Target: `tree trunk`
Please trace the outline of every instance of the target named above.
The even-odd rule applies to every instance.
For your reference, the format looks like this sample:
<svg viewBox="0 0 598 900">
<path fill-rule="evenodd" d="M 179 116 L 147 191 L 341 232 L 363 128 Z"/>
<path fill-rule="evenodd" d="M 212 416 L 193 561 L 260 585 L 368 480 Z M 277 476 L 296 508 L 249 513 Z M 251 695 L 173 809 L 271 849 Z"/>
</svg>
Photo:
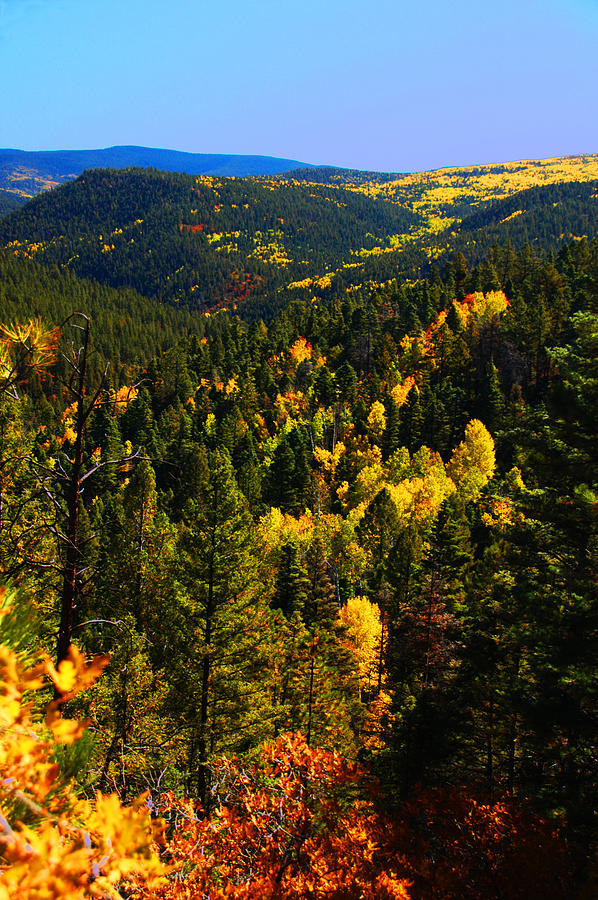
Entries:
<svg viewBox="0 0 598 900">
<path fill-rule="evenodd" d="M 308 746 L 311 746 L 312 724 L 313 702 L 313 688 L 314 680 L 315 658 L 315 647 L 312 641 L 312 653 L 310 665 L 310 678 L 309 687 L 308 710 L 308 721 L 306 741 Z"/>
<path fill-rule="evenodd" d="M 68 519 L 66 533 L 67 545 L 65 562 L 63 572 L 63 581 L 60 612 L 60 622 L 57 646 L 57 665 L 66 658 L 70 648 L 76 602 L 76 589 L 77 567 L 80 550 L 79 545 L 79 501 L 80 501 L 84 429 L 87 416 L 84 406 L 86 373 L 89 341 L 89 322 L 87 322 L 81 363 L 78 372 L 77 409 L 75 445 L 72 471 L 68 487 L 67 504 Z"/>
</svg>

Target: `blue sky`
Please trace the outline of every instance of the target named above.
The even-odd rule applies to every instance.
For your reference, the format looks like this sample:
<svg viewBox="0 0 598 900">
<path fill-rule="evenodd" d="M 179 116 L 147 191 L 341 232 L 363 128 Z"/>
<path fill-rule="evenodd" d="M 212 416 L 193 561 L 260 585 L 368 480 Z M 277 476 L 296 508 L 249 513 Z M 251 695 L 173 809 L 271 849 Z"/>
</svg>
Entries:
<svg viewBox="0 0 598 900">
<path fill-rule="evenodd" d="M 189 0 L 0 0 L 0 146 L 27 149 L 86 148 L 130 144 L 219 153 L 254 153 L 293 158 L 308 162 L 387 171 L 403 171 L 598 151 L 598 0 L 506 0 L 491 4 L 461 0 L 343 0 L 265 0 L 216 2 Z"/>
</svg>

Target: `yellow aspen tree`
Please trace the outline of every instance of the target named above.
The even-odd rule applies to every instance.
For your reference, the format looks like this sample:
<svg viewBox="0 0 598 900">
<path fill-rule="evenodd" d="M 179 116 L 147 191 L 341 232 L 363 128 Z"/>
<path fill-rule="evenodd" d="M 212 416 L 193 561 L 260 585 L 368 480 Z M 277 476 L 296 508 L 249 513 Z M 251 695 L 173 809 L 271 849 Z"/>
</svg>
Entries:
<svg viewBox="0 0 598 900">
<path fill-rule="evenodd" d="M 376 677 L 379 645 L 382 629 L 380 610 L 378 606 L 363 596 L 350 597 L 339 613 L 340 623 L 346 627 L 346 644 L 355 656 L 358 664 L 360 692 L 363 693 L 364 688 L 369 689 Z"/>
<path fill-rule="evenodd" d="M 496 462 L 494 442 L 492 437 L 484 425 L 480 420 L 474 419 L 466 426 L 464 439 L 454 451 L 447 467 L 447 472 L 455 483 L 460 498 L 467 502 L 477 497 L 482 489 L 494 474 Z"/>
</svg>

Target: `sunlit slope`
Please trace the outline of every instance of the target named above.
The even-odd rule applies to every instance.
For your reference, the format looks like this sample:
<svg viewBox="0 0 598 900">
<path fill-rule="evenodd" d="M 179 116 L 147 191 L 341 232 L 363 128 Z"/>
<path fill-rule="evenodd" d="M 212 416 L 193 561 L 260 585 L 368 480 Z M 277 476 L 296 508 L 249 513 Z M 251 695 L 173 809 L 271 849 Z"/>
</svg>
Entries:
<svg viewBox="0 0 598 900">
<path fill-rule="evenodd" d="M 436 232 L 452 224 L 457 219 L 463 218 L 473 206 L 504 198 L 523 190 L 565 182 L 584 182 L 598 179 L 598 155 L 580 155 L 535 161 L 531 160 L 467 167 L 456 167 L 403 175 L 382 182 L 377 178 L 361 183 L 348 181 L 345 186 L 367 196 L 403 204 L 425 216 L 430 230 Z"/>
<path fill-rule="evenodd" d="M 414 280 L 426 274 L 432 261 L 441 261 L 459 250 L 472 259 L 481 259 L 494 244 L 510 241 L 517 247 L 529 242 L 538 251 L 557 249 L 565 240 L 598 234 L 598 156 L 587 156 L 439 171 L 395 177 L 333 169 L 304 170 L 274 177 L 240 178 L 197 176 L 146 169 L 92 170 L 53 191 L 43 193 L 0 220 L 0 253 L 61 267 L 114 288 L 128 287 L 154 300 L 205 312 L 231 308 L 250 318 L 269 317 L 292 300 L 328 299 L 366 290 L 394 279 Z"/>
<path fill-rule="evenodd" d="M 531 187 L 570 181 L 585 181 L 598 179 L 598 155 L 593 154 L 538 160 L 531 160 L 479 166 L 446 168 L 402 175 L 380 182 L 378 178 L 355 186 L 356 190 L 366 194 L 409 203 L 437 207 L 447 204 L 480 202 L 500 198 Z"/>
<path fill-rule="evenodd" d="M 404 234 L 387 235 L 385 240 L 373 246 L 364 247 L 361 255 L 369 259 L 383 254 L 395 257 L 401 251 L 404 257 L 399 266 L 402 272 L 414 276 L 418 263 L 477 243 L 486 244 L 485 235 L 470 236 L 474 229 L 491 229 L 495 240 L 507 237 L 517 243 L 528 241 L 543 248 L 553 247 L 559 240 L 595 234 L 595 191 L 577 191 L 575 187 L 598 179 L 598 155 L 585 155 L 464 167 L 455 167 L 410 174 L 388 175 L 327 168 L 300 171 L 296 175 L 304 182 L 314 179 L 339 186 L 382 202 L 400 205 L 417 215 L 416 223 Z M 508 216 L 528 213 L 516 226 L 499 227 Z M 591 207 L 585 221 L 578 208 L 581 201 Z M 548 208 L 550 203 L 562 206 L 558 214 L 550 214 Z M 548 189 L 563 185 L 563 191 L 554 197 Z M 491 206 L 497 213 L 486 217 L 480 212 Z M 469 233 L 467 238 L 461 237 L 461 231 Z M 574 220 L 568 223 L 569 212 Z M 506 201 L 513 198 L 510 208 Z"/>
</svg>

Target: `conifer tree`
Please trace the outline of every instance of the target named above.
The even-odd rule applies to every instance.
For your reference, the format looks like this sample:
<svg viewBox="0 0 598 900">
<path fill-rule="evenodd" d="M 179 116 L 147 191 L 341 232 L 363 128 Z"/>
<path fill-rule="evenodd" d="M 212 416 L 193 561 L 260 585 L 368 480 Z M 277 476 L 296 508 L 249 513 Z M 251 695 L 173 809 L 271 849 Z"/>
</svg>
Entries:
<svg viewBox="0 0 598 900">
<path fill-rule="evenodd" d="M 280 609 L 287 619 L 291 618 L 295 612 L 304 611 L 307 600 L 307 593 L 309 586 L 309 580 L 306 572 L 301 564 L 297 544 L 287 543 L 282 548 L 280 565 L 278 573 L 275 591 L 270 605 L 275 609 Z"/>
<path fill-rule="evenodd" d="M 181 709 L 188 736 L 188 787 L 198 794 L 205 808 L 210 807 L 208 758 L 217 750 L 252 745 L 266 730 L 268 718 L 268 645 L 265 639 L 270 621 L 258 575 L 258 563 L 253 524 L 246 502 L 238 490 L 230 458 L 225 451 L 216 450 L 209 454 L 209 471 L 184 510 L 184 520 L 179 543 L 181 568 L 179 578 L 185 590 L 179 615 L 173 702 Z"/>
<path fill-rule="evenodd" d="M 358 664 L 343 644 L 343 628 L 338 619 L 338 605 L 336 589 L 330 577 L 328 561 L 322 541 L 316 537 L 306 555 L 306 567 L 308 578 L 307 591 L 301 616 L 303 628 L 298 650 L 294 681 L 295 697 L 294 707 L 298 726 L 304 728 L 307 742 L 327 747 L 331 742 L 337 746 L 352 747 L 360 722 Z"/>
</svg>

